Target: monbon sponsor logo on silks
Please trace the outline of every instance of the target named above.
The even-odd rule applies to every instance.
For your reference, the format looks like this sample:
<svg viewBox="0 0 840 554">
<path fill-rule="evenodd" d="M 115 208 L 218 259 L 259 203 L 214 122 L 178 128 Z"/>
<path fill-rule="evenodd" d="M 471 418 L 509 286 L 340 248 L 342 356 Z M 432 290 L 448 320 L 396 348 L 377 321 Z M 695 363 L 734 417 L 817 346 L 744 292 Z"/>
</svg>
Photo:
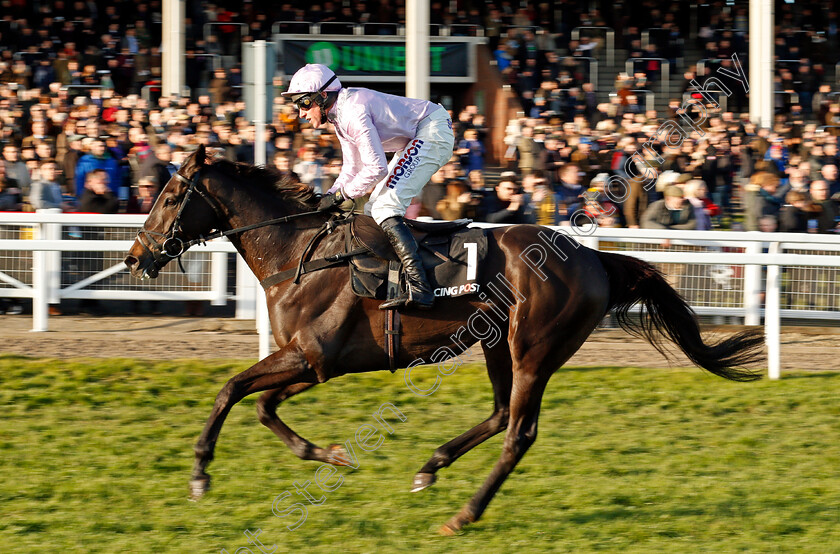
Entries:
<svg viewBox="0 0 840 554">
<path fill-rule="evenodd" d="M 478 292 L 480 284 L 476 283 L 467 283 L 459 286 L 442 287 L 434 289 L 434 297 L 457 296 Z"/>
<path fill-rule="evenodd" d="M 404 156 L 398 161 L 386 183 L 387 188 L 394 188 L 400 181 L 403 177 L 407 178 L 411 175 L 413 171 L 419 163 L 419 159 L 418 155 L 424 142 L 419 139 L 414 139 L 406 150 Z"/>
</svg>

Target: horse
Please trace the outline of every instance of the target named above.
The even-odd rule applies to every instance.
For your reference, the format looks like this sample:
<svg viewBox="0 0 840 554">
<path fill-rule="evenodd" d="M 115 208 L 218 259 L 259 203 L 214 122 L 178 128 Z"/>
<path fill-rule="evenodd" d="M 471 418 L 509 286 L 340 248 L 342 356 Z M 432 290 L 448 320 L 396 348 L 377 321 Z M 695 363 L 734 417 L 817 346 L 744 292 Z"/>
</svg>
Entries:
<svg viewBox="0 0 840 554">
<path fill-rule="evenodd" d="M 483 288 L 496 293 L 439 298 L 431 311 L 407 309 L 401 312 L 402 344 L 396 359 L 400 368 L 412 368 L 418 360 L 439 362 L 481 342 L 494 395 L 494 408 L 487 419 L 436 449 L 412 480 L 412 491 L 420 491 L 436 482 L 436 473 L 491 437 L 505 430 L 501 455 L 486 480 L 472 498 L 439 529 L 442 534 L 453 534 L 481 517 L 496 492 L 536 439 L 541 400 L 550 377 L 575 353 L 610 311 L 623 329 L 646 339 L 665 356 L 664 339 L 676 345 L 693 363 L 727 380 L 748 381 L 760 378 L 759 372 L 746 368 L 759 360 L 763 337 L 755 330 L 748 330 L 708 344 L 701 335 L 696 315 L 656 268 L 636 258 L 586 248 L 568 235 L 535 224 L 487 228 L 487 251 L 479 279 Z M 293 273 L 309 252 L 335 262 L 319 271 L 297 272 L 297 279 L 264 284 L 273 338 L 280 349 L 227 381 L 220 391 L 195 447 L 195 461 L 190 480 L 190 499 L 197 500 L 209 490 L 210 476 L 206 471 L 226 416 L 234 405 L 252 393 L 263 392 L 257 402 L 258 420 L 275 433 L 298 458 L 346 466 L 340 447 L 321 448 L 292 431 L 275 412 L 280 402 L 337 376 L 390 369 L 382 347 L 386 337 L 379 300 L 357 296 L 351 289 L 346 261 L 339 263 L 349 226 L 334 225 L 327 234 L 323 230 L 337 215 L 316 209 L 319 197 L 306 185 L 281 180 L 270 170 L 241 163 L 209 160 L 201 145 L 166 183 L 124 261 L 136 278 L 156 278 L 161 268 L 188 248 L 214 236 L 226 235 L 261 282 L 281 272 Z M 638 303 L 643 307 L 639 315 L 630 309 Z"/>
</svg>

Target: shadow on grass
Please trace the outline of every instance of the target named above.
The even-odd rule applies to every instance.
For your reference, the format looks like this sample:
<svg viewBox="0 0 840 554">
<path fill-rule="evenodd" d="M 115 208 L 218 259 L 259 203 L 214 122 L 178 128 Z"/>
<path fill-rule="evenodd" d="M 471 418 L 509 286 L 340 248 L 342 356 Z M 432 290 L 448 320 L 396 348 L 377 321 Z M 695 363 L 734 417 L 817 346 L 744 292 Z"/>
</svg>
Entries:
<svg viewBox="0 0 840 554">
<path fill-rule="evenodd" d="M 639 518 L 640 512 L 633 505 L 601 509 L 586 513 L 575 513 L 566 515 L 564 519 L 575 524 L 585 524 Z M 672 518 L 693 517 L 703 516 L 707 514 L 707 511 L 701 508 L 684 507 L 686 508 L 667 509 L 662 513 Z"/>
<path fill-rule="evenodd" d="M 0 361 L 36 361 L 43 360 L 46 358 L 41 358 L 34 356 L 27 356 L 16 354 L 0 353 Z"/>
<path fill-rule="evenodd" d="M 567 372 L 569 371 L 581 373 L 597 371 L 613 370 L 613 371 L 634 369 L 632 370 L 648 370 L 652 371 L 661 370 L 661 368 L 656 369 L 633 366 L 563 366 L 557 370 L 559 371 Z"/>
<path fill-rule="evenodd" d="M 805 372 L 790 374 L 783 374 L 780 380 L 781 381 L 799 379 L 811 379 L 818 378 L 816 379 L 836 378 L 840 377 L 840 371 L 833 371 L 829 372 L 821 371 L 819 372 L 811 372 L 805 373 Z"/>
</svg>

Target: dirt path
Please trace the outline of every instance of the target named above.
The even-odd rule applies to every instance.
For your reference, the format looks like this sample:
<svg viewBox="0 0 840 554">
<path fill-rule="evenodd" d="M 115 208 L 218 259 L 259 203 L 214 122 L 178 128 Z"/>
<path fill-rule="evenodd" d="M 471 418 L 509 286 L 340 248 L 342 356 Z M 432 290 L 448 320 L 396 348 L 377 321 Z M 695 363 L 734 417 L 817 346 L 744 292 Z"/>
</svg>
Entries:
<svg viewBox="0 0 840 554">
<path fill-rule="evenodd" d="M 4 339 L 0 352 L 43 357 L 127 357 L 149 359 L 201 358 L 206 359 L 256 359 L 258 354 L 258 339 L 253 321 L 227 318 L 137 317 L 98 317 L 64 316 L 49 318 L 50 331 L 42 333 L 31 332 L 32 316 L 0 316 L 0 327 Z M 568 364 L 579 366 L 630 366 L 653 367 L 686 366 L 691 364 L 681 355 L 670 363 L 644 341 L 634 338 L 619 330 L 597 330 Z M 837 359 L 840 354 L 840 328 L 787 327 L 783 329 L 781 355 L 783 372 L 798 369 L 833 370 L 838 368 Z M 474 349 L 468 354 L 467 359 L 480 359 L 480 349 Z M 731 332 L 738 328 L 724 328 L 722 333 Z"/>
</svg>

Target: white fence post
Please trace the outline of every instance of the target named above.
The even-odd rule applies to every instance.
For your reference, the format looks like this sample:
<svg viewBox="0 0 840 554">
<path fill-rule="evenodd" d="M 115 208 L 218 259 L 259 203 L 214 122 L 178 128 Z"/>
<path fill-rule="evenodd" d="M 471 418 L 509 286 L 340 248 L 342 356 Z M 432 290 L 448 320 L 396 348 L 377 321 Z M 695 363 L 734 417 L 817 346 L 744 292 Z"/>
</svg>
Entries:
<svg viewBox="0 0 840 554">
<path fill-rule="evenodd" d="M 224 252 L 213 252 L 211 255 L 211 289 L 214 296 L 211 301 L 211 305 L 216 306 L 224 306 L 227 302 L 227 258 L 228 254 Z"/>
<path fill-rule="evenodd" d="M 255 276 L 244 260 L 241 255 L 237 255 L 236 262 L 236 296 L 235 319 L 256 319 L 257 296 L 262 292 Z"/>
<path fill-rule="evenodd" d="M 261 360 L 267 357 L 270 353 L 270 349 L 271 333 L 269 316 L 268 312 L 266 294 L 257 294 L 257 303 L 256 326 L 258 331 L 259 349 L 259 359 Z"/>
<path fill-rule="evenodd" d="M 47 252 L 47 261 L 48 289 L 49 293 L 48 304 L 58 304 L 60 300 L 61 272 L 61 252 L 57 251 Z M 61 240 L 62 225 L 54 222 L 41 224 L 41 238 L 48 240 Z M 63 213 L 60 208 L 39 209 L 36 213 L 57 214 Z"/>
<path fill-rule="evenodd" d="M 769 379 L 780 379 L 780 373 L 780 265 L 767 265 L 765 311 L 765 339 L 767 347 L 768 375 Z M 768 254 L 778 254 L 781 249 L 781 242 L 771 242 Z"/>
<path fill-rule="evenodd" d="M 743 291 L 743 304 L 745 312 L 745 325 L 751 325 L 756 326 L 760 324 L 760 316 L 761 304 L 760 300 L 761 286 L 761 265 L 749 264 L 744 266 Z M 745 249 L 745 254 L 761 254 L 762 243 L 758 242 L 748 243 Z"/>
<path fill-rule="evenodd" d="M 32 251 L 32 268 L 33 290 L 32 294 L 33 312 L 33 326 L 31 330 L 34 332 L 44 332 L 48 330 L 49 275 L 48 258 L 49 253 L 42 250 Z M 39 223 L 34 226 L 34 239 L 39 240 L 44 240 L 44 223 Z"/>
</svg>

